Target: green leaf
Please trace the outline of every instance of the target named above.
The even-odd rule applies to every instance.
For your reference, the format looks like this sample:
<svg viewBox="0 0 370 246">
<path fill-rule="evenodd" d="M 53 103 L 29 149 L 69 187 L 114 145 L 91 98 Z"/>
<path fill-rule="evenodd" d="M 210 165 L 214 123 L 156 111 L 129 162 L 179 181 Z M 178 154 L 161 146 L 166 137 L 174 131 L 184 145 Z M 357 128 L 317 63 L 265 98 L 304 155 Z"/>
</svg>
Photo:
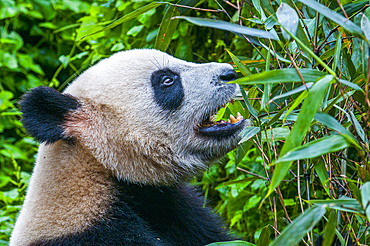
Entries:
<svg viewBox="0 0 370 246">
<path fill-rule="evenodd" d="M 334 200 L 315 200 L 305 201 L 313 204 L 320 205 L 324 205 L 328 207 L 328 208 L 335 209 L 342 211 L 349 212 L 364 213 L 365 211 L 356 199 L 352 199 L 347 197 L 342 197 L 342 198 Z"/>
<path fill-rule="evenodd" d="M 242 138 L 239 143 L 240 144 L 247 141 L 259 132 L 260 132 L 260 128 L 258 127 L 246 127 L 240 134 L 240 135 Z"/>
<path fill-rule="evenodd" d="M 277 83 L 295 82 L 299 81 L 300 83 L 301 79 L 296 69 L 284 69 L 268 71 L 263 72 L 238 79 L 232 81 L 229 83 L 235 83 L 243 85 L 247 85 Z M 311 69 L 298 69 L 306 83 L 307 82 L 311 82 L 316 80 L 326 74 L 326 73 L 317 70 Z"/>
<path fill-rule="evenodd" d="M 242 74 L 243 76 L 247 76 L 251 75 L 251 73 L 248 69 L 235 55 L 230 52 L 231 51 L 226 50 L 233 61 L 234 63 Z"/>
<path fill-rule="evenodd" d="M 323 241 L 323 246 L 331 246 L 335 236 L 335 234 L 337 223 L 337 212 L 334 210 L 332 210 L 329 216 L 329 219 L 326 225 L 324 230 Z"/>
<path fill-rule="evenodd" d="M 265 110 L 267 113 L 269 108 L 268 102 L 270 97 L 272 86 L 273 88 L 273 84 L 266 84 L 268 85 L 264 85 L 264 90 L 262 95 L 261 104 L 260 110 Z M 270 69 L 271 53 L 271 49 L 269 49 L 268 52 L 266 60 L 266 69 L 264 70 L 269 71 Z"/>
<path fill-rule="evenodd" d="M 298 0 L 298 1 L 303 3 L 309 7 L 315 10 L 334 22 L 340 26 L 347 30 L 353 34 L 362 38 L 364 37 L 364 34 L 360 28 L 351 21 L 339 14 L 334 11 L 333 11 L 324 5 L 317 2 L 318 1 L 310 0 Z"/>
<path fill-rule="evenodd" d="M 358 142 L 356 138 L 347 130 L 333 117 L 327 114 L 321 112 L 317 112 L 314 119 L 320 122 L 330 128 L 342 134 L 349 141 L 360 148 L 361 148 L 358 144 Z"/>
<path fill-rule="evenodd" d="M 354 83 L 341 79 L 339 79 L 339 82 L 343 84 L 348 86 L 349 87 L 350 87 L 355 90 L 358 90 L 364 92 L 364 91 L 361 87 Z"/>
<path fill-rule="evenodd" d="M 61 55 L 63 56 L 60 56 L 58 60 L 62 63 L 64 69 L 67 68 L 70 58 L 71 57 L 67 56 Z"/>
<path fill-rule="evenodd" d="M 276 40 L 278 40 L 278 37 L 269 32 L 263 31 L 258 29 L 250 28 L 245 27 L 227 22 L 218 20 L 208 19 L 196 17 L 178 16 L 175 18 L 184 19 L 196 25 L 200 26 L 204 26 L 232 32 L 239 33 L 255 37 L 266 38 Z"/>
<path fill-rule="evenodd" d="M 311 88 L 314 83 L 312 82 L 308 82 L 310 83 L 306 83 L 306 85 L 302 85 L 289 91 L 285 93 L 283 93 L 280 95 L 274 97 L 269 101 L 272 101 L 292 95 L 302 91 L 306 91 L 307 89 Z"/>
<path fill-rule="evenodd" d="M 370 22 L 368 18 L 367 19 L 366 15 L 362 14 L 361 23 L 361 29 L 364 33 L 365 36 L 368 43 L 370 42 Z"/>
<path fill-rule="evenodd" d="M 341 55 L 341 44 L 342 40 L 341 37 L 342 33 L 342 29 L 341 29 L 337 37 L 336 45 L 335 47 L 334 60 L 332 64 L 332 70 L 335 71 L 338 65 Z"/>
<path fill-rule="evenodd" d="M 129 31 L 127 31 L 126 35 L 135 37 L 141 32 L 144 27 L 144 25 L 140 25 L 132 27 Z"/>
<path fill-rule="evenodd" d="M 279 163 L 286 162 L 303 159 L 307 159 L 317 157 L 328 153 L 335 152 L 341 150 L 350 146 L 349 142 L 341 135 L 333 135 L 321 138 L 313 141 L 301 146 L 294 148 L 278 159 L 275 164 Z"/>
<path fill-rule="evenodd" d="M 356 183 L 352 180 L 347 180 L 349 188 L 350 188 L 351 192 L 353 197 L 360 202 L 361 202 L 361 193 L 359 189 L 356 185 Z"/>
<path fill-rule="evenodd" d="M 248 242 L 237 240 L 238 241 L 234 241 L 222 242 L 212 243 L 205 246 L 254 246 L 256 245 Z"/>
<path fill-rule="evenodd" d="M 310 126 L 311 122 L 315 115 L 330 83 L 334 80 L 334 76 L 330 75 L 326 75 L 316 82 L 309 92 L 308 95 L 303 104 L 300 112 L 291 132 L 282 149 L 279 156 L 284 156 L 287 152 L 301 144 Z M 291 165 L 290 161 L 286 162 L 281 162 L 275 166 L 275 170 L 270 184 L 269 190 L 266 197 L 270 195 L 284 177 L 288 171 Z"/>
<path fill-rule="evenodd" d="M 303 100 L 307 97 L 308 93 L 308 91 L 306 90 L 298 96 L 294 101 L 292 101 L 293 104 L 291 106 L 284 115 L 283 120 L 283 122 L 284 124 L 286 119 L 294 109 L 300 105 Z"/>
<path fill-rule="evenodd" d="M 267 141 L 272 142 L 272 138 L 275 142 L 276 141 L 286 140 L 288 137 L 290 133 L 290 129 L 287 127 L 277 127 L 272 129 L 272 134 L 270 129 L 267 129 L 266 132 L 264 131 L 261 132 L 261 139 L 264 143 L 265 142 Z"/>
<path fill-rule="evenodd" d="M 351 115 L 350 119 L 352 123 L 355 128 L 357 133 L 360 137 L 361 139 L 364 143 L 367 142 L 366 136 L 364 131 L 362 127 L 358 121 L 356 117 L 352 111 L 349 111 L 350 117 Z"/>
<path fill-rule="evenodd" d="M 315 170 L 319 178 L 324 189 L 327 193 L 330 198 L 330 193 L 328 185 L 328 172 L 323 161 L 323 160 L 320 159 L 318 163 L 315 164 Z"/>
<path fill-rule="evenodd" d="M 155 49 L 161 50 L 162 51 L 166 51 L 172 39 L 173 35 L 177 28 L 179 21 L 178 19 L 171 19 L 174 17 L 179 15 L 180 14 L 179 10 L 175 7 L 171 5 L 170 5 L 162 19 L 156 39 L 155 44 Z"/>
<path fill-rule="evenodd" d="M 244 142 L 238 145 L 237 150 L 236 148 L 235 161 L 235 165 L 237 166 L 242 160 L 247 153 L 250 148 L 251 148 L 253 144 L 250 140 L 249 142 Z"/>
<path fill-rule="evenodd" d="M 14 69 L 13 70 L 18 68 L 18 63 L 15 55 L 7 52 L 3 53 L 0 53 L 0 64 L 2 63 L 7 67 L 10 69 Z"/>
<path fill-rule="evenodd" d="M 117 43 L 113 45 L 111 49 L 111 51 L 116 51 L 114 52 L 122 50 L 125 48 L 124 44 L 120 43 Z"/>
<path fill-rule="evenodd" d="M 365 41 L 367 40 L 362 40 L 362 49 L 361 53 L 362 61 L 362 65 L 364 78 L 367 82 L 369 79 L 369 73 L 370 71 L 368 70 L 369 68 L 369 44 Z"/>
<path fill-rule="evenodd" d="M 296 11 L 287 4 L 286 3 L 282 3 L 277 10 L 276 13 L 277 18 L 281 25 L 282 25 L 293 34 L 296 35 L 299 19 L 297 14 Z M 284 29 L 282 29 L 282 33 L 285 40 L 290 40 L 290 35 L 286 33 Z"/>
<path fill-rule="evenodd" d="M 243 87 L 239 85 L 239 88 L 242 95 L 245 103 L 247 107 L 248 110 L 252 116 L 256 119 L 258 119 L 258 114 L 257 112 L 250 103 L 249 99 Z"/>
<path fill-rule="evenodd" d="M 365 210 L 368 221 L 369 223 L 370 221 L 370 182 L 366 182 L 361 188 L 361 198 L 362 204 Z"/>
<path fill-rule="evenodd" d="M 228 102 L 227 107 L 230 111 L 232 115 L 236 117 L 236 116 L 238 112 L 241 113 L 244 118 L 245 118 L 245 114 L 244 111 L 245 113 L 242 103 L 238 100 L 233 103 L 229 103 Z"/>
<path fill-rule="evenodd" d="M 266 126 L 268 127 L 278 120 L 283 113 L 287 111 L 285 110 L 290 107 L 291 107 L 294 102 L 293 100 L 292 102 L 291 102 L 287 105 L 284 107 L 269 120 Z"/>
<path fill-rule="evenodd" d="M 258 240 L 257 246 L 268 246 L 271 233 L 270 229 L 270 225 L 266 225 L 268 226 L 265 226 L 262 230 Z"/>
<path fill-rule="evenodd" d="M 297 245 L 308 231 L 312 229 L 315 225 L 322 217 L 326 211 L 326 205 L 319 205 L 317 206 L 313 206 L 307 210 L 306 210 L 304 214 L 299 215 L 291 224 L 287 226 L 276 240 L 270 245 L 273 246 L 292 246 Z"/>
</svg>

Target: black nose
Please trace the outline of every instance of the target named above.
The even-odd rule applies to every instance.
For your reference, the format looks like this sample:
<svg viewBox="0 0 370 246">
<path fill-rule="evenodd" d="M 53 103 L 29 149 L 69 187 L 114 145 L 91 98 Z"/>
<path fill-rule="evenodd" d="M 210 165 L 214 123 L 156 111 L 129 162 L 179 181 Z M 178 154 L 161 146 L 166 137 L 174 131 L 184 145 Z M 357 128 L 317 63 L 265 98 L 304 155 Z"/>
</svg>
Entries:
<svg viewBox="0 0 370 246">
<path fill-rule="evenodd" d="M 228 70 L 227 70 L 223 72 L 220 76 L 220 80 L 225 81 L 231 81 L 237 79 L 237 75 L 235 71 L 232 69 Z"/>
</svg>

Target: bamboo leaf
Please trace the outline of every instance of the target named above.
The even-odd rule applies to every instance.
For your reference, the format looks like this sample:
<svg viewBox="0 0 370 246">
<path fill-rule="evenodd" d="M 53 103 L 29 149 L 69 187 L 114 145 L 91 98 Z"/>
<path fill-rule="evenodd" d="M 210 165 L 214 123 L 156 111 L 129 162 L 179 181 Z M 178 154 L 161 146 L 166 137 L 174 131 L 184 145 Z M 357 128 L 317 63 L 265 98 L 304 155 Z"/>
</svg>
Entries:
<svg viewBox="0 0 370 246">
<path fill-rule="evenodd" d="M 238 25 L 223 21 L 210 19 L 195 17 L 182 16 L 178 16 L 174 18 L 184 19 L 196 25 L 200 26 L 204 26 L 228 31 L 247 35 L 255 37 L 266 38 L 276 40 L 278 40 L 278 37 L 269 32 L 260 30 L 259 29 L 249 28 Z"/>
<path fill-rule="evenodd" d="M 370 182 L 368 182 L 364 184 L 361 189 L 361 198 L 362 204 L 364 207 L 368 221 L 370 222 Z"/>
<path fill-rule="evenodd" d="M 268 122 L 266 126 L 267 126 L 267 127 L 271 125 L 278 120 L 283 113 L 287 111 L 285 110 L 290 107 L 291 107 L 291 105 L 295 102 L 293 101 L 291 102 L 283 108 L 271 118 Z"/>
<path fill-rule="evenodd" d="M 264 84 L 292 82 L 300 82 L 301 79 L 296 69 L 285 69 L 268 71 L 252 75 L 231 81 L 230 83 L 235 83 L 243 85 L 256 84 Z M 311 69 L 298 69 L 306 83 L 307 82 L 312 82 L 316 80 L 326 74 L 326 73 L 317 70 Z"/>
<path fill-rule="evenodd" d="M 266 226 L 262 229 L 262 230 L 258 240 L 257 246 L 268 246 L 271 233 L 270 228 L 270 226 L 268 225 Z"/>
<path fill-rule="evenodd" d="M 306 83 L 306 85 L 302 85 L 289 91 L 285 93 L 283 93 L 280 95 L 274 97 L 269 101 L 273 101 L 276 100 L 280 98 L 286 97 L 297 93 L 303 91 L 307 90 L 307 89 L 311 88 L 314 83 L 312 82 L 308 82 L 310 83 Z"/>
<path fill-rule="evenodd" d="M 349 141 L 355 145 L 359 148 L 361 148 L 358 143 L 357 139 L 347 130 L 334 118 L 331 116 L 327 114 L 319 112 L 317 112 L 314 119 L 320 122 L 330 128 L 342 134 Z"/>
<path fill-rule="evenodd" d="M 260 128 L 258 127 L 246 127 L 240 134 L 240 135 L 242 138 L 239 143 L 240 144 L 247 141 L 259 132 L 260 132 Z"/>
<path fill-rule="evenodd" d="M 350 117 L 351 115 L 350 119 L 355 128 L 357 133 L 360 137 L 361 139 L 364 143 L 367 142 L 366 136 L 364 131 L 357 119 L 353 112 L 351 111 L 349 111 Z"/>
<path fill-rule="evenodd" d="M 341 29 L 338 35 L 336 43 L 334 56 L 334 60 L 332 64 L 332 70 L 334 70 L 335 71 L 338 65 L 340 57 L 341 57 L 341 44 L 342 40 L 341 39 L 342 31 Z"/>
<path fill-rule="evenodd" d="M 348 180 L 348 185 L 351 190 L 351 192 L 353 196 L 357 201 L 361 202 L 361 193 L 359 189 L 356 185 L 354 181 L 353 183 L 353 180 Z"/>
<path fill-rule="evenodd" d="M 243 76 L 247 76 L 251 75 L 251 73 L 248 69 L 235 55 L 230 52 L 231 51 L 226 50 L 233 61 L 234 63 L 242 74 Z"/>
<path fill-rule="evenodd" d="M 351 21 L 347 19 L 343 16 L 330 9 L 324 5 L 317 2 L 318 1 L 310 0 L 298 0 L 298 1 L 303 3 L 309 7 L 315 10 L 334 22 L 340 26 L 347 30 L 353 34 L 362 38 L 364 37 L 364 33 L 362 32 L 361 28 L 356 25 Z"/>
<path fill-rule="evenodd" d="M 367 19 L 366 15 L 362 14 L 361 23 L 361 30 L 363 31 L 367 41 L 369 44 L 370 38 L 370 22 L 368 18 Z"/>
<path fill-rule="evenodd" d="M 315 170 L 321 182 L 321 183 L 328 195 L 329 197 L 330 195 L 330 193 L 328 185 L 328 171 L 326 170 L 324 162 L 321 159 L 319 162 L 315 164 Z"/>
<path fill-rule="evenodd" d="M 341 150 L 350 146 L 349 142 L 341 135 L 333 135 L 321 138 L 298 147 L 294 148 L 278 159 L 275 164 L 283 162 L 287 162 L 296 160 L 314 158 L 328 153 L 335 152 Z"/>
<path fill-rule="evenodd" d="M 326 205 L 319 205 L 317 206 L 313 206 L 307 210 L 306 210 L 304 214 L 299 215 L 291 224 L 287 226 L 276 240 L 270 245 L 273 246 L 293 246 L 298 244 L 307 232 L 312 229 L 315 225 L 322 217 L 326 211 Z"/>
<path fill-rule="evenodd" d="M 335 210 L 332 210 L 329 216 L 329 219 L 324 230 L 323 242 L 323 246 L 331 246 L 335 236 L 335 234 L 337 223 L 337 214 Z"/>
<path fill-rule="evenodd" d="M 344 197 L 339 199 L 333 200 L 315 200 L 305 201 L 312 204 L 319 205 L 326 205 L 328 208 L 335 209 L 342 211 L 349 212 L 364 213 L 365 211 L 356 199 L 352 199 L 347 197 Z"/>
<path fill-rule="evenodd" d="M 248 142 L 244 142 L 238 145 L 235 156 L 235 165 L 237 166 L 242 160 L 250 148 L 251 148 L 253 144 L 254 143 L 250 141 Z"/>
<path fill-rule="evenodd" d="M 179 10 L 175 7 L 171 5 L 170 5 L 162 19 L 156 39 L 155 44 L 155 49 L 161 50 L 162 51 L 166 51 L 170 43 L 174 33 L 177 28 L 179 20 L 177 19 L 171 19 L 175 16 L 177 16 L 180 14 Z"/>
<path fill-rule="evenodd" d="M 310 126 L 311 122 L 315 115 L 330 83 L 334 80 L 334 76 L 330 75 L 327 75 L 318 80 L 310 90 L 307 97 L 304 102 L 302 106 L 301 110 L 291 132 L 282 149 L 280 155 L 282 156 L 292 149 L 300 145 Z M 266 197 L 270 195 L 284 177 L 288 171 L 291 165 L 291 160 L 286 162 L 281 162 L 276 165 L 275 169 L 270 185 L 269 190 Z"/>
<path fill-rule="evenodd" d="M 355 90 L 358 90 L 364 92 L 364 91 L 361 87 L 354 83 L 341 79 L 339 79 L 339 82 L 350 87 Z"/>
<path fill-rule="evenodd" d="M 243 87 L 239 85 L 239 88 L 242 95 L 245 103 L 247 107 L 248 110 L 252 116 L 256 119 L 258 119 L 258 114 L 257 112 L 250 103 L 249 99 Z"/>
<path fill-rule="evenodd" d="M 260 110 L 261 110 L 265 109 L 267 112 L 269 107 L 268 102 L 270 97 L 271 89 L 273 85 L 271 84 L 267 84 L 265 85 L 264 86 L 264 91 L 262 95 L 261 104 Z M 270 65 L 271 53 L 271 49 L 268 50 L 268 51 L 265 69 L 267 71 L 271 70 L 270 69 Z"/>
<path fill-rule="evenodd" d="M 302 93 L 294 100 L 292 105 L 287 111 L 284 115 L 283 120 L 283 122 L 284 124 L 286 119 L 294 109 L 300 105 L 303 100 L 307 97 L 308 93 L 308 91 L 303 91 L 303 93 Z"/>
<path fill-rule="evenodd" d="M 277 10 L 276 13 L 278 20 L 281 24 L 293 34 L 296 35 L 298 24 L 299 19 L 297 14 L 296 11 L 287 4 L 286 3 L 282 3 Z M 285 40 L 290 40 L 290 35 L 286 33 L 284 29 L 282 29 L 282 33 Z"/>
<path fill-rule="evenodd" d="M 261 141 L 265 142 L 267 141 L 271 142 L 272 140 L 277 141 L 286 140 L 290 133 L 290 129 L 287 127 L 278 127 L 272 129 L 272 134 L 270 129 L 266 130 L 266 132 L 262 131 L 261 134 Z"/>
</svg>

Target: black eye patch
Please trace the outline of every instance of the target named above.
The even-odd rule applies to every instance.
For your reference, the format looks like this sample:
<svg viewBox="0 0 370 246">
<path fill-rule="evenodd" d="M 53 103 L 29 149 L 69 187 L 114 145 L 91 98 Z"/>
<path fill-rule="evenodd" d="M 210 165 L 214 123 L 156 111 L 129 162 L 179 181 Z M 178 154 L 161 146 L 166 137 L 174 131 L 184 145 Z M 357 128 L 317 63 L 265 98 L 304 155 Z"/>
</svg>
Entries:
<svg viewBox="0 0 370 246">
<path fill-rule="evenodd" d="M 154 92 L 155 101 L 165 110 L 173 110 L 179 107 L 183 99 L 184 95 L 183 87 L 182 85 L 180 76 L 176 73 L 172 72 L 170 69 L 166 68 L 164 69 L 158 70 L 152 73 L 151 80 L 152 85 Z"/>
</svg>

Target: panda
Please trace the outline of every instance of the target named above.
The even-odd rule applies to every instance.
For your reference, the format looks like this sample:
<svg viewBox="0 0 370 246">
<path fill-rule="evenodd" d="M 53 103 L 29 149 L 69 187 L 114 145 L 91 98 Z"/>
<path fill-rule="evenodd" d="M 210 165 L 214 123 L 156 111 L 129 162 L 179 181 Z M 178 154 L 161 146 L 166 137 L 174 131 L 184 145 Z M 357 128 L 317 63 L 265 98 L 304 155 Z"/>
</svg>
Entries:
<svg viewBox="0 0 370 246">
<path fill-rule="evenodd" d="M 243 118 L 215 122 L 215 113 L 233 98 L 237 85 L 225 82 L 234 80 L 237 76 L 231 65 L 216 63 L 197 64 L 184 61 L 157 50 L 139 49 L 117 53 L 86 70 L 62 93 L 48 87 L 38 87 L 25 94 L 20 103 L 23 116 L 22 122 L 28 133 L 41 143 L 23 206 L 17 219 L 9 245 L 133 245 L 204 245 L 219 241 L 229 241 L 233 239 L 219 218 L 209 209 L 203 207 L 203 199 L 194 188 L 187 184 L 190 178 L 207 168 L 209 164 L 237 146 L 239 135 L 245 124 Z"/>
</svg>

